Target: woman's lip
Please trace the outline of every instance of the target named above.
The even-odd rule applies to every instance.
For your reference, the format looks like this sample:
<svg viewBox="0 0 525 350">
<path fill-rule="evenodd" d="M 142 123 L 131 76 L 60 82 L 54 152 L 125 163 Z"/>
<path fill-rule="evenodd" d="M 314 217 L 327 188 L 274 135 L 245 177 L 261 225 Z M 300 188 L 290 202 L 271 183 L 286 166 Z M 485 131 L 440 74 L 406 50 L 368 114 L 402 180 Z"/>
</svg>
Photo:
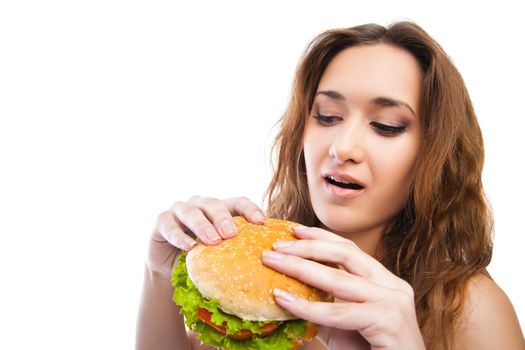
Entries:
<svg viewBox="0 0 525 350">
<path fill-rule="evenodd" d="M 336 197 L 349 199 L 347 198 L 352 198 L 360 194 L 363 190 L 364 189 L 355 190 L 357 189 L 349 189 L 343 188 L 333 185 L 330 183 L 325 179 L 324 180 L 324 184 L 329 194 Z"/>
<path fill-rule="evenodd" d="M 327 178 L 327 177 L 331 177 L 335 179 L 337 181 L 343 181 L 352 183 L 357 184 L 363 187 L 365 187 L 365 185 L 355 178 L 345 173 L 334 170 L 329 170 L 331 171 L 324 172 L 322 173 L 322 177 Z"/>
</svg>

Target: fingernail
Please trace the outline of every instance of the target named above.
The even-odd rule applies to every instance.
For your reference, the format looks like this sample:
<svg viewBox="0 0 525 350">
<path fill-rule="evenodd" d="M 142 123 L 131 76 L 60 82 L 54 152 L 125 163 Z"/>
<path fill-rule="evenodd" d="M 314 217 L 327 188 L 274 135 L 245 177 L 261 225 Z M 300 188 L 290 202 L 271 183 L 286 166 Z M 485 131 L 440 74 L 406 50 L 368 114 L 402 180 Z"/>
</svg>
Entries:
<svg viewBox="0 0 525 350">
<path fill-rule="evenodd" d="M 280 260 L 284 259 L 285 255 L 281 253 L 271 250 L 264 250 L 262 254 L 263 256 L 263 258 L 269 259 Z"/>
<path fill-rule="evenodd" d="M 294 243 L 294 241 L 278 241 L 274 243 L 273 244 L 273 248 L 275 249 L 291 247 Z"/>
<path fill-rule="evenodd" d="M 205 230 L 205 234 L 208 239 L 211 243 L 217 243 L 221 241 L 221 238 L 220 238 L 212 227 L 210 227 Z"/>
<path fill-rule="evenodd" d="M 192 249 L 197 243 L 192 239 L 188 237 L 184 238 L 184 240 L 186 247 L 186 249 L 184 250 L 188 251 Z"/>
<path fill-rule="evenodd" d="M 297 301 L 298 298 L 292 294 L 289 293 L 285 291 L 275 288 L 274 287 L 273 294 L 274 294 L 276 298 L 278 298 L 283 301 L 288 302 L 293 302 Z"/>
<path fill-rule="evenodd" d="M 291 228 L 295 231 L 297 231 L 301 232 L 307 230 L 308 228 L 307 226 L 299 225 L 298 226 L 294 226 Z"/>
<path fill-rule="evenodd" d="M 235 234 L 235 228 L 231 221 L 227 219 L 226 219 L 221 222 L 220 226 L 225 237 L 233 237 Z"/>
<path fill-rule="evenodd" d="M 254 216 L 256 220 L 262 223 L 264 223 L 265 217 L 263 213 L 261 211 L 257 210 L 256 212 L 255 210 Z"/>
</svg>

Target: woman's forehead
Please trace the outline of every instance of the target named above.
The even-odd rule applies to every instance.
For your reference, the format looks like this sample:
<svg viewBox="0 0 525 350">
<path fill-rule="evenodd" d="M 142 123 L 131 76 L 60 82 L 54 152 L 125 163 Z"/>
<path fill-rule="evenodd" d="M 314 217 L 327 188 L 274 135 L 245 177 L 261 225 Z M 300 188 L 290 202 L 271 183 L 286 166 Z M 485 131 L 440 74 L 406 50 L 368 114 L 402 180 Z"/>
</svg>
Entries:
<svg viewBox="0 0 525 350">
<path fill-rule="evenodd" d="M 362 45 L 345 49 L 335 56 L 322 75 L 317 91 L 336 91 L 349 101 L 365 100 L 369 101 L 379 97 L 386 97 L 405 102 L 412 107 L 415 111 L 419 110 L 419 101 L 422 77 L 421 69 L 416 59 L 408 52 L 395 46 L 384 44 Z"/>
</svg>

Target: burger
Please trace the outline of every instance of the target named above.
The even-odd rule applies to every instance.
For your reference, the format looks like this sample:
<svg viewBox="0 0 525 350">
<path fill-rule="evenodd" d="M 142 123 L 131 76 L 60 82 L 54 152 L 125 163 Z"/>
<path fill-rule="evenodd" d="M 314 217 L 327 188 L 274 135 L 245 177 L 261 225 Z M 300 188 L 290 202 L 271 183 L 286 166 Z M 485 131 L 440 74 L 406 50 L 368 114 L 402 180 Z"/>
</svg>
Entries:
<svg viewBox="0 0 525 350">
<path fill-rule="evenodd" d="M 285 350 L 296 349 L 302 345 L 302 339 L 310 340 L 317 334 L 315 325 L 298 318 L 276 304 L 273 295 L 273 288 L 284 290 L 310 301 L 328 301 L 328 296 L 321 291 L 263 265 L 261 259 L 263 250 L 271 249 L 274 242 L 281 240 L 296 240 L 291 228 L 298 223 L 274 219 L 266 219 L 264 225 L 251 224 L 241 217 L 235 217 L 234 221 L 237 227 L 237 235 L 215 246 L 207 246 L 200 243 L 189 252 L 180 253 L 172 274 L 172 283 L 175 288 L 173 299 L 181 308 L 187 327 L 198 334 L 198 338 L 203 342 L 227 350 L 264 349 Z"/>
</svg>

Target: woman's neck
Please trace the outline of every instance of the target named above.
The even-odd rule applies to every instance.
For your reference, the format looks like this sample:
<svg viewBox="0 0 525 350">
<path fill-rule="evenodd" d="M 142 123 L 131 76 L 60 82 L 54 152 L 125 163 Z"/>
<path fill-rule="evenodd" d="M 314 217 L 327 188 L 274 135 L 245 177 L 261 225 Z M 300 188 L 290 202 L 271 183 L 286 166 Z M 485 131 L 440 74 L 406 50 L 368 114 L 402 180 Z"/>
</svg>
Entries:
<svg viewBox="0 0 525 350">
<path fill-rule="evenodd" d="M 372 229 L 364 231 L 350 232 L 339 232 L 332 230 L 328 227 L 321 223 L 319 227 L 327 230 L 352 241 L 362 250 L 366 253 L 376 258 L 379 256 L 381 238 L 382 238 L 385 231 L 385 227 L 376 227 Z"/>
</svg>

